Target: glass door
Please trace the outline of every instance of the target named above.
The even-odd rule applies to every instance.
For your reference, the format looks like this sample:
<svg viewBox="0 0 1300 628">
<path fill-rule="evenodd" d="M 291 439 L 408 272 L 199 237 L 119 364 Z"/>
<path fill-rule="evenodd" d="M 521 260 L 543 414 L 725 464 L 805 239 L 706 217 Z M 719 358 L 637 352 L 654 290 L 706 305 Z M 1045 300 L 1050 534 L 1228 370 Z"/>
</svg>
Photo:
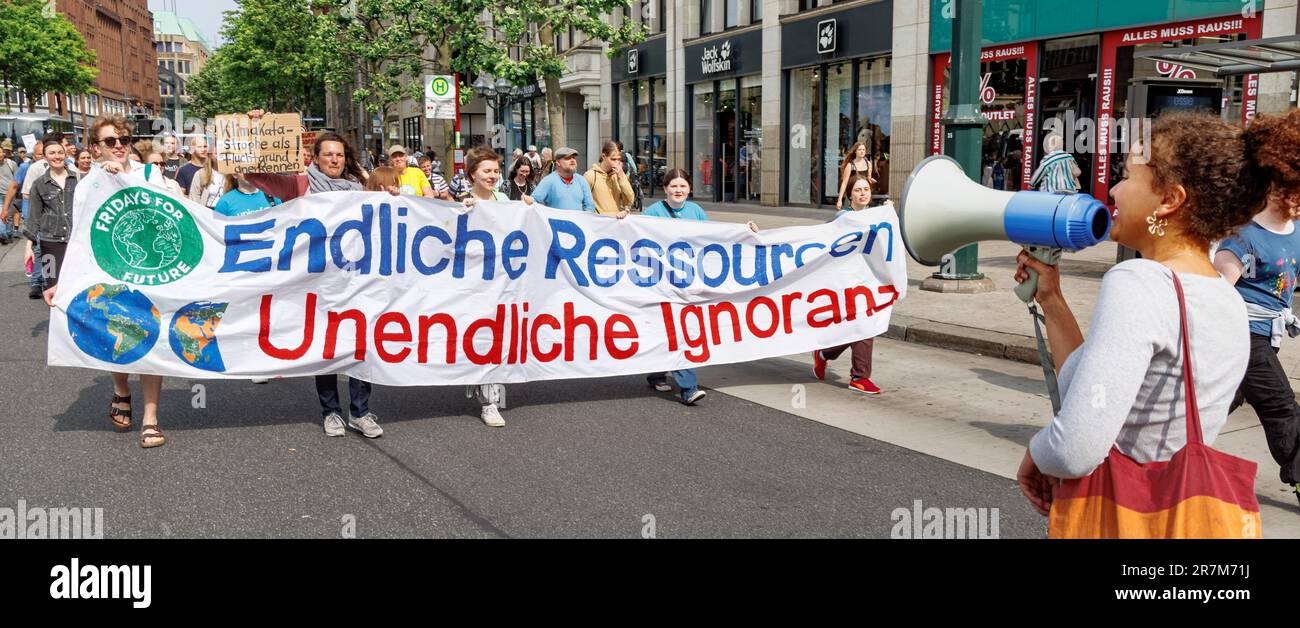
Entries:
<svg viewBox="0 0 1300 628">
<path fill-rule="evenodd" d="M 731 79 L 720 82 L 717 116 L 718 154 L 717 170 L 720 175 L 719 180 L 722 188 L 720 200 L 724 202 L 732 202 L 736 200 L 737 166 L 738 149 L 736 131 L 736 80 Z"/>
<path fill-rule="evenodd" d="M 761 76 L 742 77 L 739 98 L 739 114 L 738 121 L 739 137 L 737 187 L 737 199 L 747 202 L 756 202 L 760 200 L 761 187 L 762 128 L 761 95 Z"/>
<path fill-rule="evenodd" d="M 714 144 L 715 96 L 712 81 L 692 85 L 692 115 L 690 167 L 694 184 L 693 195 L 698 200 L 713 200 L 715 192 L 713 165 Z"/>
</svg>

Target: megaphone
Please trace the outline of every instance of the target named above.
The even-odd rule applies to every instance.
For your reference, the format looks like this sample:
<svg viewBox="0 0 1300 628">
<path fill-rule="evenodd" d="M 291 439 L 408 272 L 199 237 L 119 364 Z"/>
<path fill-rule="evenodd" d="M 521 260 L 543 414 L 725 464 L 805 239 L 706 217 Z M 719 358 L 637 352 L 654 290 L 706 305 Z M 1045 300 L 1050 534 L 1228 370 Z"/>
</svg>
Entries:
<svg viewBox="0 0 1300 628">
<path fill-rule="evenodd" d="M 1033 191 L 1008 192 L 991 189 L 969 179 L 958 162 L 946 156 L 934 155 L 918 164 L 907 180 L 898 208 L 902 239 L 910 256 L 922 265 L 939 266 L 946 255 L 964 246 L 984 240 L 1005 240 L 1022 245 L 1037 259 L 1049 264 L 1057 263 L 1062 250 L 1078 251 L 1102 242 L 1107 238 L 1111 225 L 1110 211 L 1103 203 L 1086 194 L 1061 194 Z M 1030 278 L 1015 288 L 1016 293 L 1025 303 L 1031 301 L 1036 290 L 1037 273 L 1030 270 Z"/>
</svg>

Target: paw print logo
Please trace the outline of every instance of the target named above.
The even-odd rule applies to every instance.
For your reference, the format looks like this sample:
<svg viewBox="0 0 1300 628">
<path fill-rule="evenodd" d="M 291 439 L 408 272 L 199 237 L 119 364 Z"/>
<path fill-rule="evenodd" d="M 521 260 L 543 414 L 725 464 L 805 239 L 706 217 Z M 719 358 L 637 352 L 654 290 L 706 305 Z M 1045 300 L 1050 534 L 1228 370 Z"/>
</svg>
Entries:
<svg viewBox="0 0 1300 628">
<path fill-rule="evenodd" d="M 728 59 L 730 55 L 731 46 L 731 42 L 728 40 L 722 44 L 721 51 L 721 59 Z"/>
<path fill-rule="evenodd" d="M 824 54 L 834 52 L 836 47 L 835 39 L 836 37 L 836 19 L 829 19 L 823 21 L 818 24 L 817 35 L 817 50 L 819 54 Z"/>
</svg>

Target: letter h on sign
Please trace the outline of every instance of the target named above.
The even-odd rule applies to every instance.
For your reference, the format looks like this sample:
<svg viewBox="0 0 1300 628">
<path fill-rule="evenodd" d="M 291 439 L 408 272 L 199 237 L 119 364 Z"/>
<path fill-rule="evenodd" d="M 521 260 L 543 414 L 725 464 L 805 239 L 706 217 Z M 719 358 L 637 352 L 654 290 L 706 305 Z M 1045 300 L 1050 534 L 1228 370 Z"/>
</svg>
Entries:
<svg viewBox="0 0 1300 628">
<path fill-rule="evenodd" d="M 818 54 L 827 54 L 835 52 L 836 48 L 836 41 L 837 19 L 828 19 L 819 22 L 817 32 L 817 50 Z"/>
</svg>

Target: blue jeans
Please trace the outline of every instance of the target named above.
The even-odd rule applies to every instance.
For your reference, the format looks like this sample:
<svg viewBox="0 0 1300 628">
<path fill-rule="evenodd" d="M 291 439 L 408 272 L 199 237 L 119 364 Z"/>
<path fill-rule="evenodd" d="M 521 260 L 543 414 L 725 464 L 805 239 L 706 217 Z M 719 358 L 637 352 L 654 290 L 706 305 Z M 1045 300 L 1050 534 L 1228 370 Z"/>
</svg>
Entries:
<svg viewBox="0 0 1300 628">
<path fill-rule="evenodd" d="M 674 378 L 680 389 L 679 393 L 682 400 L 686 400 L 698 390 L 698 381 L 694 369 L 685 369 L 666 373 L 656 373 L 647 376 L 647 381 L 653 385 L 658 383 L 667 381 L 667 376 L 670 375 Z"/>
<path fill-rule="evenodd" d="M 28 282 L 30 287 L 45 287 L 46 283 L 45 279 L 42 273 L 42 250 L 39 242 L 33 242 L 33 259 L 34 257 L 32 272 L 28 274 Z"/>
<path fill-rule="evenodd" d="M 315 376 L 315 382 L 323 416 L 327 416 L 331 413 L 337 413 L 343 416 L 338 389 L 338 375 L 332 374 Z M 369 412 L 368 403 L 371 391 L 371 384 L 354 377 L 349 377 L 349 402 L 352 418 L 360 418 Z"/>
</svg>

